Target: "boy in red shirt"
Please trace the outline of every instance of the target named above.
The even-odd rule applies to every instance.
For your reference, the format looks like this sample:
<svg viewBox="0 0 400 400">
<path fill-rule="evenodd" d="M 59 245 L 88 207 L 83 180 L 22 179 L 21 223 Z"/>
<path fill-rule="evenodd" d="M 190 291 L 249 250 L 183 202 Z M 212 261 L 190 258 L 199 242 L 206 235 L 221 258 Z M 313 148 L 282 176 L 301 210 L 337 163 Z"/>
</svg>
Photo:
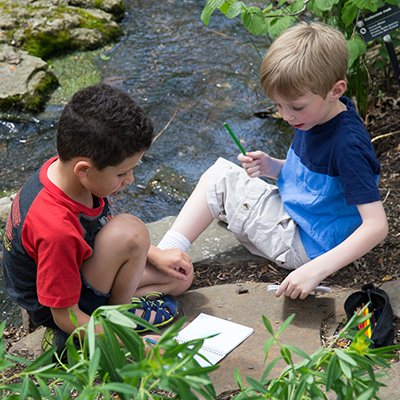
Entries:
<svg viewBox="0 0 400 400">
<path fill-rule="evenodd" d="M 4 239 L 3 264 L 6 287 L 11 297 L 26 310 L 35 324 L 47 326 L 67 337 L 76 329 L 70 318 L 69 308 L 75 312 L 80 327 L 88 322 L 93 311 L 101 305 L 138 304 L 140 308 L 131 310 L 157 327 L 172 321 L 180 310 L 175 297 L 188 289 L 193 279 L 193 268 L 190 258 L 180 250 L 161 250 L 151 245 L 147 228 L 143 222 L 133 215 L 121 214 L 112 218 L 107 197 L 115 194 L 133 182 L 133 169 L 140 161 L 145 151 L 149 149 L 153 139 L 153 126 L 142 110 L 129 95 L 118 89 L 101 83 L 84 89 L 76 93 L 62 112 L 57 131 L 57 156 L 50 159 L 28 180 L 15 197 L 8 219 Z M 137 331 L 144 331 L 144 327 L 138 326 Z"/>
</svg>

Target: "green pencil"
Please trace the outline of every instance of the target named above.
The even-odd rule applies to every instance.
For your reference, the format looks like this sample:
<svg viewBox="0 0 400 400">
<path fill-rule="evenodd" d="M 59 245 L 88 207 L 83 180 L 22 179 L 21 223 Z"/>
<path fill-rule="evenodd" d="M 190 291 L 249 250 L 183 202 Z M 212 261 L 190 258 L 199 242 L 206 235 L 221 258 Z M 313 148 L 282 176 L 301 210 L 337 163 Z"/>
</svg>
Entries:
<svg viewBox="0 0 400 400">
<path fill-rule="evenodd" d="M 236 143 L 243 154 L 244 155 L 246 155 L 246 153 L 239 141 L 234 134 L 230 128 L 227 123 L 224 123 L 224 125 Z"/>
</svg>

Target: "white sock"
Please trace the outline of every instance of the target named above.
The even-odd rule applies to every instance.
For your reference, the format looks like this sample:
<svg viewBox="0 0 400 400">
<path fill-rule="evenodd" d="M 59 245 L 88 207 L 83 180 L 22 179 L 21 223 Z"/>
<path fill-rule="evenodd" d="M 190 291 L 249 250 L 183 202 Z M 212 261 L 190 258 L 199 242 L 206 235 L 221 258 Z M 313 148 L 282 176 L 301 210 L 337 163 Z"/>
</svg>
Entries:
<svg viewBox="0 0 400 400">
<path fill-rule="evenodd" d="M 159 248 L 162 250 L 170 249 L 175 248 L 181 249 L 182 251 L 187 252 L 191 244 L 189 240 L 179 232 L 168 230 L 162 239 L 157 246 Z"/>
</svg>

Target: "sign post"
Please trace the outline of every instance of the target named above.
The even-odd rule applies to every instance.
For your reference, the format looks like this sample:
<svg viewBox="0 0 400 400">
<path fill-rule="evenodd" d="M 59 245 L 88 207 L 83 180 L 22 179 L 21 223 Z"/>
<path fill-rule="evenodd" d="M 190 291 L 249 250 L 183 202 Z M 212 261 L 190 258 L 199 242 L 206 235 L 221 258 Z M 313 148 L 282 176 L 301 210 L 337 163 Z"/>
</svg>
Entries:
<svg viewBox="0 0 400 400">
<path fill-rule="evenodd" d="M 356 22 L 356 31 L 366 43 L 383 36 L 383 39 L 388 52 L 397 81 L 400 87 L 400 72 L 398 59 L 389 33 L 400 28 L 400 11 L 399 6 L 388 4 L 382 7 L 381 7 L 375 12 L 367 13 Z"/>
</svg>

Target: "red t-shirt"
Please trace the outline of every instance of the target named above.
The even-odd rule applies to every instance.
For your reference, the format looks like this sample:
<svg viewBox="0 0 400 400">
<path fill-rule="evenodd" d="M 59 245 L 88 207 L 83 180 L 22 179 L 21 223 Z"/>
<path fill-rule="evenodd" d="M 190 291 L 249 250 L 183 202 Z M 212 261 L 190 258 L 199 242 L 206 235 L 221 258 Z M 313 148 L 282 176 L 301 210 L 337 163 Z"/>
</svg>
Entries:
<svg viewBox="0 0 400 400">
<path fill-rule="evenodd" d="M 48 179 L 47 174 L 48 167 L 58 158 L 54 157 L 46 162 L 39 171 L 29 179 L 16 196 L 7 222 L 4 243 L 5 250 L 3 258 L 5 281 L 10 296 L 28 311 L 35 323 L 43 324 L 43 318 L 52 317 L 48 307 L 60 308 L 69 307 L 79 302 L 81 287 L 81 280 L 79 270 L 82 262 L 92 255 L 95 236 L 111 217 L 107 199 L 95 198 L 96 207 L 91 209 L 71 199 Z"/>
</svg>

